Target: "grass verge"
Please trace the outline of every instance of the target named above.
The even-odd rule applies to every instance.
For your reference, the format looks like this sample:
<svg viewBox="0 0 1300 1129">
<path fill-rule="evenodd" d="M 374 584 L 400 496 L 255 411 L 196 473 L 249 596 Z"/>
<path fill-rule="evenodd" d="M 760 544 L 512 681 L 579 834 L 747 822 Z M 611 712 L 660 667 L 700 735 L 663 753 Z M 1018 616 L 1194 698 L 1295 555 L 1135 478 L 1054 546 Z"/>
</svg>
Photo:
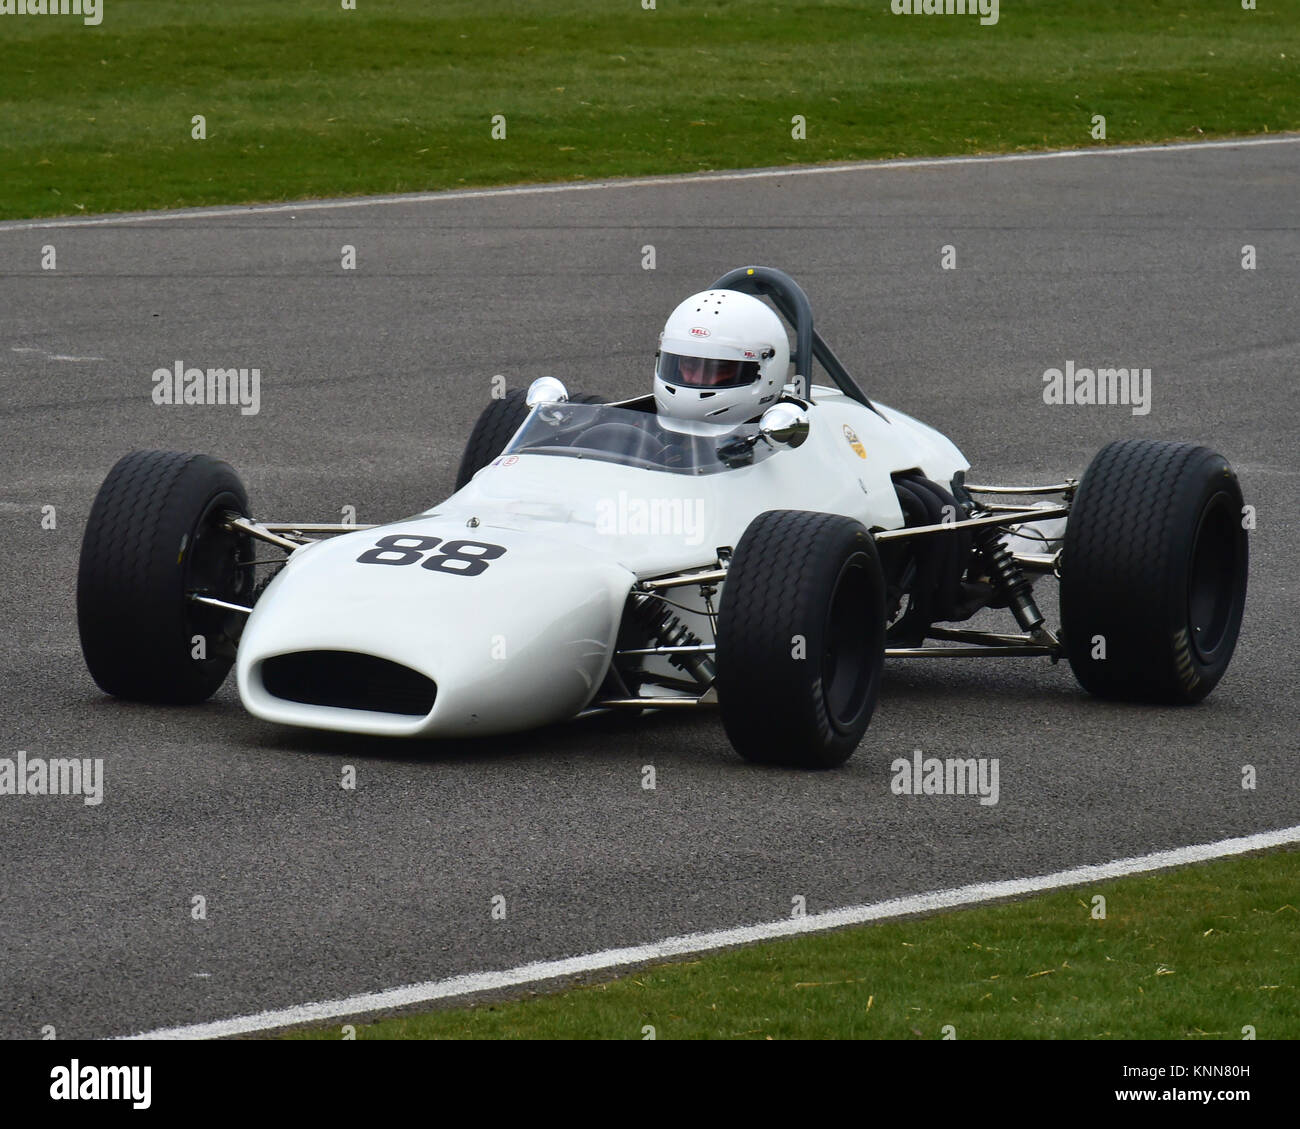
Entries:
<svg viewBox="0 0 1300 1129">
<path fill-rule="evenodd" d="M 941 1039 L 947 1026 L 959 1039 L 1242 1039 L 1247 1026 L 1261 1039 L 1300 1039 L 1300 850 L 1227 860 L 1038 896 L 1030 900 L 775 942 L 646 969 L 617 980 L 522 1000 L 385 1020 L 355 1027 L 357 1039 L 643 1039 L 649 1026 L 660 1039 Z M 291 1033 L 290 1038 L 338 1039 L 337 1026 Z M 1105 918 L 1095 918 L 1097 895 L 1104 897 Z"/>
<path fill-rule="evenodd" d="M 1193 138 L 1300 129 L 1300 51 L 1287 49 L 1300 25 L 1300 0 L 1273 0 L 1252 11 L 1233 3 L 1023 0 L 1003 5 L 996 25 L 982 27 L 977 16 L 895 16 L 887 0 L 779 4 L 749 0 L 667 0 L 648 11 L 634 0 L 559 0 L 540 6 L 505 0 L 367 0 L 348 11 L 335 0 L 227 0 L 220 4 L 175 0 L 104 0 L 102 24 L 86 27 L 78 16 L 0 16 L 0 218 L 101 212 L 911 155 L 934 155 Z M 1093 115 L 1106 116 L 1106 141 L 1093 139 Z M 205 118 L 206 140 L 192 139 L 194 115 Z M 505 138 L 492 138 L 492 115 L 504 116 Z M 805 120 L 806 138 L 794 138 L 796 114 Z"/>
</svg>

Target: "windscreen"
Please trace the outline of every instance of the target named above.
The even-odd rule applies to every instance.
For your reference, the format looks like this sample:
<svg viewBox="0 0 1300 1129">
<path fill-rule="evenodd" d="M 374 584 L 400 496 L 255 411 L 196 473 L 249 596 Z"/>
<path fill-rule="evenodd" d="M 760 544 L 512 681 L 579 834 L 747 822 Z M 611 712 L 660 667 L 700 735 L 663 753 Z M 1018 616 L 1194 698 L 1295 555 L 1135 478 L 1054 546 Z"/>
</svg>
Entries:
<svg viewBox="0 0 1300 1129">
<path fill-rule="evenodd" d="M 751 465 L 772 456 L 774 449 L 761 439 L 751 445 L 743 441 L 757 432 L 757 423 L 742 424 L 718 436 L 703 436 L 682 434 L 662 427 L 655 412 L 605 405 L 564 403 L 538 405 L 506 449 L 504 455 L 535 454 L 598 460 L 652 470 L 686 474 L 712 474 Z"/>
</svg>

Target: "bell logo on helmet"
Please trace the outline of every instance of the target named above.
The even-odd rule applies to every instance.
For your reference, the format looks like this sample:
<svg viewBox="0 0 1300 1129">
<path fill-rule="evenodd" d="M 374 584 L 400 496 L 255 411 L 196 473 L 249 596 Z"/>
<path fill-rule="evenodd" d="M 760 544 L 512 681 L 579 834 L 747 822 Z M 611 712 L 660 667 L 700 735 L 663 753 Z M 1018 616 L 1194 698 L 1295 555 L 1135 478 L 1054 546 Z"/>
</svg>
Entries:
<svg viewBox="0 0 1300 1129">
<path fill-rule="evenodd" d="M 692 327 L 689 333 L 694 337 L 702 338 L 711 336 L 710 332 L 707 328 L 699 327 Z"/>
</svg>

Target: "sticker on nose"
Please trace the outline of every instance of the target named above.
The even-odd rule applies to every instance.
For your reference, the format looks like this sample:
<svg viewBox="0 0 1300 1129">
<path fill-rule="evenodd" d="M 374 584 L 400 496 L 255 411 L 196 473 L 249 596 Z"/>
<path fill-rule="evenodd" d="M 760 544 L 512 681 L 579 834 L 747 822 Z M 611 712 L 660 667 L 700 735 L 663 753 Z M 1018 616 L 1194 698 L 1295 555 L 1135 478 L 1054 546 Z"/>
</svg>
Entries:
<svg viewBox="0 0 1300 1129">
<path fill-rule="evenodd" d="M 867 456 L 865 449 L 855 432 L 849 425 L 845 424 L 843 427 L 843 432 L 847 441 L 858 457 L 865 460 Z"/>
</svg>

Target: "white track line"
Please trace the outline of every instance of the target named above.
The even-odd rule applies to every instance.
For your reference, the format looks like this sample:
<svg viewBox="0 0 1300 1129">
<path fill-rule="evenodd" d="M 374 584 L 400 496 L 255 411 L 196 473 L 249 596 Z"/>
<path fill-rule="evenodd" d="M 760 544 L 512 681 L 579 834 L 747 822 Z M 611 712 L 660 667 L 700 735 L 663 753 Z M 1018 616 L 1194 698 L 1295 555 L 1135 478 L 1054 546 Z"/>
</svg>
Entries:
<svg viewBox="0 0 1300 1129">
<path fill-rule="evenodd" d="M 757 925 L 671 937 L 655 943 L 524 965 L 510 970 L 477 973 L 224 1020 L 156 1030 L 128 1037 L 134 1039 L 213 1039 L 359 1015 L 540 982 L 751 943 L 1069 887 L 1287 845 L 1300 843 L 1300 825 L 1285 829 L 1081 867 L 1043 876 L 977 884 Z"/>
<path fill-rule="evenodd" d="M 1106 157 L 1300 143 L 1300 135 L 1132 146 L 1100 147 L 1038 152 L 852 162 L 837 164 L 637 178 L 619 178 L 596 181 L 435 192 L 210 209 L 189 209 L 95 218 L 73 218 L 44 221 L 12 221 L 0 223 L 0 232 L 137 224 L 182 219 L 198 219 L 302 212 L 500 197 L 521 196 L 680 184 L 836 174 L 876 170 L 887 171 L 971 164 L 1037 161 L 1084 157 Z"/>
</svg>

